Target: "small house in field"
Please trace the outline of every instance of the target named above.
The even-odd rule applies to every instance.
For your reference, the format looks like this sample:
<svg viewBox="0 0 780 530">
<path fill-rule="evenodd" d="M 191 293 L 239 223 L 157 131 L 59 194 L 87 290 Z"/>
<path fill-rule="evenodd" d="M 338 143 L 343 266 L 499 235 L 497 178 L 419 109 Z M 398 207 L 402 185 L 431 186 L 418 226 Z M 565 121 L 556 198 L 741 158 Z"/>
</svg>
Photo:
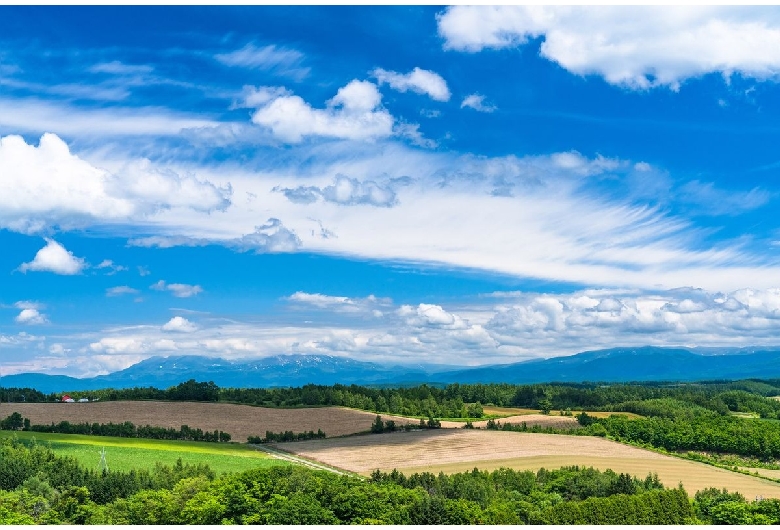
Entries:
<svg viewBox="0 0 780 530">
<path fill-rule="evenodd" d="M 68 395 L 63 395 L 61 401 L 65 403 L 72 403 L 76 401 Z"/>
</svg>

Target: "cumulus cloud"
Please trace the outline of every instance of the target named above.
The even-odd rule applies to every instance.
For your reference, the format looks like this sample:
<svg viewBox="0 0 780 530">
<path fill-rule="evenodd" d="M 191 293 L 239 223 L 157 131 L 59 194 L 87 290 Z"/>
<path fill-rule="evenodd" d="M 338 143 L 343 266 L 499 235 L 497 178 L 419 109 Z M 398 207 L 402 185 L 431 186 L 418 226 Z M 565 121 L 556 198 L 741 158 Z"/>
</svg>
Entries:
<svg viewBox="0 0 780 530">
<path fill-rule="evenodd" d="M 32 308 L 26 308 L 21 311 L 14 319 L 18 324 L 34 325 L 47 323 L 48 321 L 45 315 L 41 313 L 36 309 Z"/>
<path fill-rule="evenodd" d="M 741 289 L 725 293 L 688 288 L 663 291 L 592 289 L 565 293 L 503 292 L 464 301 L 452 300 L 446 304 L 427 303 L 395 305 L 391 300 L 370 296 L 366 298 L 297 292 L 283 300 L 296 312 L 296 322 L 309 315 L 313 318 L 302 325 L 272 323 L 213 320 L 197 325 L 178 315 L 165 324 L 124 326 L 56 338 L 63 351 L 70 350 L 69 357 L 83 356 L 69 368 L 74 372 L 88 365 L 90 372 L 121 364 L 133 356 L 137 360 L 154 355 L 196 351 L 206 355 L 234 359 L 293 353 L 338 355 L 356 359 L 390 363 L 494 364 L 565 355 L 601 348 L 653 345 L 689 347 L 780 347 L 780 289 Z M 0 336 L 0 346 L 16 347 L 27 355 L 42 343 L 40 336 Z M 108 356 L 100 361 L 86 362 L 93 355 Z M 9 369 L 22 371 L 22 363 L 9 365 Z"/>
<path fill-rule="evenodd" d="M 393 206 L 396 202 L 396 194 L 390 186 L 380 184 L 370 180 L 362 181 L 342 175 L 337 175 L 331 185 L 322 187 L 312 186 L 300 186 L 296 188 L 277 188 L 273 190 L 282 192 L 291 202 L 307 204 L 320 200 L 342 205 L 350 205 L 365 204 L 374 206 L 387 207 Z"/>
<path fill-rule="evenodd" d="M 139 159 L 126 164 L 108 183 L 107 190 L 111 195 L 121 197 L 132 202 L 137 213 L 150 213 L 161 209 L 174 208 L 191 208 L 197 211 L 208 212 L 212 210 L 222 210 L 228 207 L 230 203 L 229 197 L 232 192 L 230 188 L 219 188 L 209 182 L 200 181 L 192 175 L 180 175 L 176 172 L 155 166 L 147 159 Z"/>
<path fill-rule="evenodd" d="M 517 302 L 497 306 L 494 314 L 484 327 L 502 344 L 529 347 L 547 342 L 559 350 L 574 352 L 586 349 L 619 345 L 631 346 L 652 345 L 681 346 L 691 345 L 711 347 L 761 345 L 776 346 L 780 344 L 774 337 L 780 326 L 780 289 L 742 289 L 726 293 L 710 292 L 693 288 L 656 292 L 637 292 L 627 291 L 620 293 L 594 290 L 564 295 L 517 294 Z"/>
<path fill-rule="evenodd" d="M 69 228 L 96 222 L 116 222 L 137 219 L 163 209 L 178 207 L 206 211 L 227 207 L 230 189 L 220 189 L 208 182 L 199 181 L 192 176 L 181 176 L 173 172 L 153 167 L 148 160 L 131 161 L 116 174 L 109 173 L 72 154 L 67 144 L 56 135 L 47 133 L 41 137 L 38 146 L 27 144 L 21 136 L 7 136 L 0 139 L 0 227 L 23 233 L 37 233 L 53 225 Z"/>
<path fill-rule="evenodd" d="M 181 332 L 193 332 L 199 328 L 194 324 L 185 318 L 178 316 L 172 318 L 160 328 L 164 331 Z"/>
<path fill-rule="evenodd" d="M 378 68 L 373 71 L 373 76 L 376 78 L 380 85 L 385 83 L 395 90 L 402 92 L 411 91 L 418 94 L 427 95 L 434 100 L 445 102 L 450 99 L 451 94 L 446 82 L 440 75 L 435 72 L 415 67 L 410 73 L 403 74 Z"/>
<path fill-rule="evenodd" d="M 79 258 L 52 239 L 46 238 L 47 245 L 39 250 L 31 262 L 23 263 L 18 269 L 25 274 L 27 271 L 50 272 L 63 275 L 73 275 L 80 274 L 86 266 L 86 262 L 83 258 Z"/>
<path fill-rule="evenodd" d="M 493 105 L 487 104 L 484 102 L 485 96 L 477 94 L 472 94 L 465 97 L 461 104 L 461 108 L 470 108 L 475 110 L 479 112 L 488 113 L 494 112 L 497 108 Z"/>
<path fill-rule="evenodd" d="M 392 136 L 394 119 L 387 110 L 381 108 L 381 96 L 375 84 L 367 81 L 354 80 L 339 89 L 336 95 L 328 101 L 324 109 L 313 108 L 299 96 L 286 94 L 272 96 L 260 105 L 251 118 L 254 123 L 268 128 L 277 138 L 290 143 L 300 143 L 304 137 L 314 136 L 354 140 L 372 140 Z M 262 101 L 256 97 L 254 101 Z"/>
<path fill-rule="evenodd" d="M 476 52 L 486 48 L 503 48 L 520 46 L 542 36 L 541 55 L 577 75 L 598 74 L 610 83 L 636 89 L 665 86 L 675 89 L 686 79 L 718 71 L 725 76 L 735 73 L 758 79 L 775 78 L 780 70 L 780 13 L 776 7 L 696 6 L 454 6 L 437 15 L 438 27 L 446 49 Z"/>
<path fill-rule="evenodd" d="M 186 298 L 198 295 L 200 293 L 204 290 L 198 285 L 193 285 L 177 283 L 169 284 L 162 280 L 160 280 L 149 287 L 154 290 L 171 292 L 175 297 Z"/>
<path fill-rule="evenodd" d="M 285 227 L 279 219 L 271 218 L 265 224 L 256 227 L 254 232 L 228 242 L 228 246 L 242 250 L 253 250 L 257 252 L 267 252 L 271 253 L 282 252 L 295 252 L 301 245 L 301 241 L 295 232 Z"/>
</svg>

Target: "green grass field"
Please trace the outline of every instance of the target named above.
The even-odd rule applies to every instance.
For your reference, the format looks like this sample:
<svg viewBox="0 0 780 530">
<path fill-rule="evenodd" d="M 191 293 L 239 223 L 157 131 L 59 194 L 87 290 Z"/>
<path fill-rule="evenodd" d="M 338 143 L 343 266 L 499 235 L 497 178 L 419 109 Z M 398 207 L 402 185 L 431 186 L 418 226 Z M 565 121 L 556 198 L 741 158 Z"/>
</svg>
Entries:
<svg viewBox="0 0 780 530">
<path fill-rule="evenodd" d="M 238 472 L 259 467 L 269 467 L 275 465 L 290 465 L 245 445 L 139 439 L 26 432 L 16 432 L 0 431 L 0 437 L 9 437 L 15 434 L 20 441 L 27 443 L 33 439 L 49 447 L 59 456 L 70 456 L 76 458 L 84 465 L 95 469 L 99 469 L 101 449 L 105 448 L 107 464 L 111 470 L 126 471 L 133 469 L 152 469 L 157 462 L 172 466 L 180 457 L 183 463 L 196 464 L 207 464 L 216 474 Z"/>
</svg>

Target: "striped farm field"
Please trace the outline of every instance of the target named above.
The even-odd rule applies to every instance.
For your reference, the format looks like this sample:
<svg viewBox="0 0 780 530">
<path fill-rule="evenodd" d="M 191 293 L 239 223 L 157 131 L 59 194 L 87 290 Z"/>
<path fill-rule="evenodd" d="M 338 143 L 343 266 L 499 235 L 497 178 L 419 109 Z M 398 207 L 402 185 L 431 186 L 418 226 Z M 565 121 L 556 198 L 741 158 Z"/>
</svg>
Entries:
<svg viewBox="0 0 780 530">
<path fill-rule="evenodd" d="M 443 429 L 439 430 L 358 436 L 348 438 L 279 444 L 280 449 L 336 467 L 366 475 L 377 469 L 384 471 L 398 470 L 408 474 L 422 471 L 453 473 L 477 469 L 491 470 L 503 467 L 532 470 L 576 465 L 631 474 L 643 478 L 650 472 L 657 473 L 662 483 L 670 488 L 682 483 L 689 495 L 708 487 L 726 488 L 730 491 L 738 491 L 747 497 L 780 498 L 780 483 L 746 475 L 594 437 L 460 429 Z"/>
<path fill-rule="evenodd" d="M 132 469 L 152 469 L 157 462 L 171 466 L 180 458 L 184 464 L 206 464 L 218 474 L 244 471 L 253 468 L 287 464 L 262 452 L 241 444 L 223 444 L 199 442 L 172 441 L 44 433 L 0 431 L 0 437 L 16 436 L 21 442 L 32 443 L 33 438 L 37 443 L 51 448 L 56 455 L 73 457 L 88 468 L 99 469 L 100 461 L 100 452 L 105 449 L 107 463 L 110 469 L 118 471 L 128 471 Z"/>
<path fill-rule="evenodd" d="M 542 415 L 541 410 L 535 409 L 507 407 L 484 406 L 483 411 L 485 415 L 503 418 L 514 416 L 529 415 Z M 616 414 L 623 415 L 633 419 L 641 417 L 640 415 L 628 412 L 616 412 L 594 411 L 584 411 L 591 416 L 601 418 Z M 550 411 L 550 416 L 561 416 L 560 411 Z M 577 410 L 571 412 L 575 415 L 583 411 Z"/>
<path fill-rule="evenodd" d="M 246 442 L 248 436 L 264 436 L 266 431 L 279 432 L 290 430 L 297 433 L 311 430 L 315 432 L 320 428 L 329 437 L 368 431 L 377 414 L 340 407 L 301 408 L 289 409 L 269 408 L 223 403 L 165 402 L 156 401 L 107 401 L 90 403 L 0 403 L 0 418 L 4 418 L 17 411 L 34 424 L 47 424 L 65 421 L 73 423 L 120 423 L 129 421 L 138 426 L 148 425 L 178 429 L 183 425 L 208 431 L 220 430 L 229 434 L 234 442 Z M 420 421 L 400 418 L 395 423 L 417 423 Z"/>
<path fill-rule="evenodd" d="M 560 429 L 577 429 L 581 427 L 575 417 L 569 417 L 546 415 L 538 413 L 526 414 L 502 417 L 494 421 L 501 423 L 509 423 L 517 425 L 525 423 L 527 427 L 539 426 Z M 456 428 L 463 427 L 465 420 L 463 421 L 442 421 L 440 425 L 444 428 Z M 480 428 L 485 428 L 489 420 L 472 420 L 472 426 Z"/>
</svg>

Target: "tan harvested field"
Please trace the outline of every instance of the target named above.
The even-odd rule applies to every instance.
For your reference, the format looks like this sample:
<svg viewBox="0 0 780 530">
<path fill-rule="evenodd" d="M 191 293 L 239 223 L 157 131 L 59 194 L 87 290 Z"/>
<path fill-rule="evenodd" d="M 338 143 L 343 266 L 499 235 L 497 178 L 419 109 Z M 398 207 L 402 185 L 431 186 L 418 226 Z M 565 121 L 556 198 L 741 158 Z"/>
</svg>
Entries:
<svg viewBox="0 0 780 530">
<path fill-rule="evenodd" d="M 521 425 L 524 421 L 529 428 L 536 425 L 561 429 L 573 429 L 581 427 L 576 419 L 572 417 L 551 416 L 540 414 L 526 414 L 506 417 L 494 420 L 499 423 L 511 423 L 515 425 Z M 440 425 L 444 428 L 456 428 L 463 427 L 465 422 L 447 421 L 442 421 Z M 471 422 L 475 427 L 485 428 L 488 420 L 481 420 Z"/>
<path fill-rule="evenodd" d="M 129 421 L 137 425 L 148 425 L 179 428 L 183 425 L 208 431 L 221 430 L 231 435 L 234 441 L 246 442 L 248 436 L 265 436 L 266 431 L 280 432 L 290 430 L 297 432 L 322 429 L 328 437 L 345 435 L 369 430 L 377 414 L 338 407 L 279 409 L 220 403 L 163 402 L 150 401 L 108 401 L 91 403 L 50 403 L 38 404 L 28 403 L 0 404 L 0 418 L 5 418 L 13 412 L 18 412 L 35 424 L 46 424 L 68 421 L 72 423 L 120 423 Z M 403 418 L 396 418 L 396 424 L 419 422 Z"/>
<path fill-rule="evenodd" d="M 541 415 L 541 411 L 536 409 L 532 409 L 508 407 L 483 406 L 483 412 L 487 415 L 491 415 L 504 417 L 526 415 Z M 599 418 L 603 418 L 612 415 L 623 415 L 633 419 L 642 417 L 639 415 L 628 412 L 615 412 L 593 411 L 585 411 L 588 415 Z M 551 411 L 549 416 L 561 417 L 560 411 Z M 577 410 L 571 413 L 575 415 L 583 411 Z"/>
<path fill-rule="evenodd" d="M 367 475 L 375 469 L 386 471 L 397 469 L 406 473 L 427 471 L 451 473 L 471 470 L 475 467 L 486 470 L 503 467 L 534 470 L 544 467 L 549 469 L 572 465 L 586 466 L 628 473 L 644 478 L 649 472 L 655 472 L 666 486 L 676 487 L 681 481 L 689 495 L 707 487 L 727 488 L 731 491 L 739 491 L 748 498 L 759 496 L 780 498 L 780 484 L 706 465 L 673 457 L 599 438 L 574 436 L 494 431 L 453 429 L 449 430 L 406 432 L 378 435 L 370 435 L 336 439 L 278 444 L 278 448 L 333 466 Z"/>
<path fill-rule="evenodd" d="M 780 470 L 774 470 L 759 468 L 740 468 L 750 472 L 754 472 L 759 474 L 759 475 L 773 479 L 780 480 Z"/>
</svg>

